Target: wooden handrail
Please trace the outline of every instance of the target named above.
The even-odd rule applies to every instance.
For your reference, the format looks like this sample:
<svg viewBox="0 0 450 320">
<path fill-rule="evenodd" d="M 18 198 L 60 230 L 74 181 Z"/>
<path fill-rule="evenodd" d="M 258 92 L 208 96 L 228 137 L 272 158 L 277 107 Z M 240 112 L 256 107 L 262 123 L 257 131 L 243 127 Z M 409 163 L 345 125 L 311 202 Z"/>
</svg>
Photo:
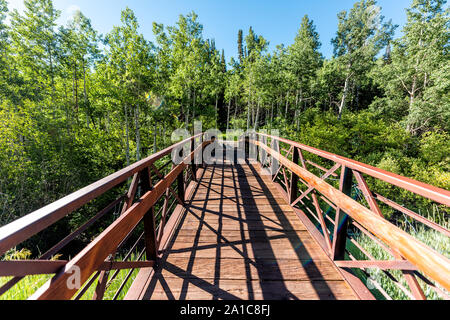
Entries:
<svg viewBox="0 0 450 320">
<path fill-rule="evenodd" d="M 197 138 L 202 137 L 204 133 L 201 133 L 184 140 L 173 145 L 131 165 L 69 195 L 8 224 L 0 228 L 0 256 L 13 247 L 46 228 L 70 213 L 92 200 L 116 186 L 125 181 L 131 176 L 149 166 L 158 160 L 169 154 L 176 148 L 190 142 Z"/>
<path fill-rule="evenodd" d="M 134 229 L 144 216 L 150 209 L 161 197 L 184 169 L 188 166 L 186 159 L 192 160 L 198 149 L 202 149 L 207 142 L 203 142 L 197 149 L 189 154 L 185 160 L 175 167 L 164 177 L 156 184 L 152 190 L 147 192 L 134 204 L 129 208 L 115 221 L 96 238 L 85 248 L 65 265 L 63 270 L 41 287 L 29 298 L 30 300 L 69 299 L 77 292 L 77 288 L 68 288 L 67 281 L 71 275 L 76 266 L 80 272 L 80 279 L 82 284 L 89 279 L 90 275 L 100 267 L 108 256 L 120 243 L 125 236 Z"/>
<path fill-rule="evenodd" d="M 323 180 L 288 159 L 275 150 L 258 141 L 252 141 L 252 143 L 260 147 L 287 168 L 304 180 L 311 186 L 330 200 L 338 207 L 376 236 L 402 255 L 406 259 L 431 278 L 439 283 L 448 290 L 450 290 L 450 260 L 441 254 L 430 248 L 395 226 L 386 220 L 335 188 Z M 362 171 L 361 167 L 368 172 L 375 171 L 381 176 L 385 176 L 387 172 L 381 173 L 377 170 L 369 170 L 367 165 L 361 166 L 356 161 L 353 165 L 355 169 Z M 431 188 L 422 186 L 415 190 L 422 195 L 424 189 L 437 191 L 439 188 Z M 398 176 L 403 179 L 394 179 L 402 185 L 406 178 Z M 337 162 L 344 161 L 340 157 L 329 159 Z M 434 198 L 445 200 L 445 194 Z M 272 137 L 281 141 L 283 139 L 276 137 Z M 349 164 L 347 160 L 343 164 Z"/>
<path fill-rule="evenodd" d="M 301 149 L 324 158 L 344 165 L 349 168 L 371 176 L 422 196 L 450 207 L 450 191 L 443 189 L 393 173 L 341 156 L 293 141 L 279 137 L 263 133 L 255 133 L 258 135 L 279 141 Z"/>
</svg>

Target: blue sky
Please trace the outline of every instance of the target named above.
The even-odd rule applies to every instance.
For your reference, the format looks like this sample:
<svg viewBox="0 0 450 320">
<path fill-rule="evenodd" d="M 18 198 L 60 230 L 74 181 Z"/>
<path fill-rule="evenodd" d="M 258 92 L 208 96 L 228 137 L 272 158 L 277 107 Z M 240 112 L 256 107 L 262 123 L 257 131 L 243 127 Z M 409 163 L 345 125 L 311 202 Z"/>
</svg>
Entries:
<svg viewBox="0 0 450 320">
<path fill-rule="evenodd" d="M 199 15 L 199 20 L 204 25 L 204 38 L 214 38 L 218 49 L 225 49 L 227 61 L 232 56 L 237 56 L 237 33 L 239 29 L 243 29 L 245 35 L 251 25 L 256 33 L 264 36 L 270 43 L 271 51 L 277 45 L 282 43 L 288 45 L 292 43 L 299 27 L 303 15 L 308 14 L 314 21 L 322 43 L 321 51 L 327 57 L 331 57 L 333 50 L 330 40 L 335 36 L 337 25 L 337 14 L 342 10 L 351 8 L 356 0 L 280 0 L 276 1 L 252 0 L 129 0 L 54 0 L 55 7 L 62 12 L 60 23 L 64 25 L 75 10 L 80 9 L 86 16 L 90 18 L 94 27 L 100 32 L 104 34 L 110 31 L 113 25 L 120 25 L 120 11 L 127 6 L 134 10 L 141 27 L 140 31 L 145 35 L 147 39 L 153 41 L 152 26 L 153 21 L 167 25 L 172 25 L 177 21 L 180 14 L 186 14 L 193 10 Z M 410 6 L 413 0 L 378 0 L 378 4 L 382 9 L 381 14 L 385 16 L 387 20 L 392 19 L 394 24 L 398 24 L 397 36 L 401 33 L 401 29 L 406 21 L 406 8 Z M 23 9 L 23 0 L 7 0 L 10 8 Z"/>
</svg>

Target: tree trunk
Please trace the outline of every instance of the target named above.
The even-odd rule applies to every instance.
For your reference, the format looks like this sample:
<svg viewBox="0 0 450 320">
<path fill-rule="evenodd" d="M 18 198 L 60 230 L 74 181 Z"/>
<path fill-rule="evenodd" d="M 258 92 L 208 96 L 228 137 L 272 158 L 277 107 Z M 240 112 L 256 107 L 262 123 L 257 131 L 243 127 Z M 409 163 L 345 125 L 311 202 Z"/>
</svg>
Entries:
<svg viewBox="0 0 450 320">
<path fill-rule="evenodd" d="M 11 78 L 12 74 L 11 71 L 11 67 L 10 63 L 7 63 L 8 77 L 8 83 L 11 83 Z M 4 60 L 5 62 L 9 62 L 9 61 L 6 48 L 5 46 L 4 55 Z"/>
<path fill-rule="evenodd" d="M 153 147 L 153 153 L 155 154 L 157 151 L 157 121 L 155 120 L 153 136 L 154 140 Z"/>
<path fill-rule="evenodd" d="M 258 127 L 259 120 L 260 106 L 260 102 L 258 102 L 257 107 L 257 109 L 254 122 L 254 130 L 257 131 Z"/>
<path fill-rule="evenodd" d="M 105 125 L 106 129 L 106 132 L 109 133 L 110 123 L 110 115 L 108 110 L 106 116 L 106 121 Z"/>
<path fill-rule="evenodd" d="M 126 133 L 126 156 L 127 166 L 131 165 L 130 164 L 129 139 L 129 131 L 128 118 L 128 114 L 127 107 L 125 104 L 124 109 L 125 115 Z"/>
<path fill-rule="evenodd" d="M 297 90 L 296 97 L 295 112 L 295 116 L 293 120 L 293 122 L 294 124 L 296 120 L 298 120 L 298 113 L 299 115 L 298 108 L 299 102 L 300 90 Z M 298 121 L 296 122 L 298 123 Z"/>
<path fill-rule="evenodd" d="M 74 65 L 73 84 L 73 96 L 75 109 L 77 124 L 78 122 L 78 89 L 77 72 L 76 61 Z"/>
<path fill-rule="evenodd" d="M 67 90 L 66 84 L 63 80 L 63 84 L 65 99 L 65 104 L 64 102 L 66 114 L 66 125 L 68 137 L 70 134 L 70 122 L 71 124 L 70 117 L 69 105 L 70 106 Z"/>
<path fill-rule="evenodd" d="M 270 123 L 270 127 L 272 127 L 273 121 L 274 107 L 274 103 L 272 100 L 271 108 Z"/>
<path fill-rule="evenodd" d="M 232 99 L 230 98 L 228 105 L 227 114 L 227 125 L 226 127 L 228 132 L 229 128 L 230 113 L 231 103 Z"/>
<path fill-rule="evenodd" d="M 52 52 L 50 46 L 48 52 L 49 52 L 50 64 L 51 81 L 52 89 L 52 97 L 51 97 L 53 112 L 53 119 L 56 119 L 55 105 L 55 101 L 54 100 L 56 95 L 55 92 L 55 91 L 54 72 Z"/>
<path fill-rule="evenodd" d="M 351 75 L 347 76 L 345 82 L 344 86 L 344 90 L 343 94 L 339 108 L 339 110 L 338 119 L 340 120 L 342 116 L 343 110 L 345 106 L 345 102 L 348 92 L 348 88 L 350 76 Z"/>
<path fill-rule="evenodd" d="M 285 117 L 287 120 L 288 106 L 288 100 L 289 94 L 290 92 L 288 91 L 286 95 L 286 99 L 285 112 Z"/>
<path fill-rule="evenodd" d="M 218 128 L 218 95 L 216 92 L 215 97 L 215 127 Z"/>
<path fill-rule="evenodd" d="M 264 124 L 267 125 L 270 118 L 269 111 L 270 113 L 269 109 L 266 109 L 265 115 Z"/>
<path fill-rule="evenodd" d="M 86 71 L 84 59 L 83 60 L 83 85 L 84 95 L 84 99 L 86 110 L 86 124 L 88 129 L 90 126 L 89 119 L 90 121 L 90 109 L 88 97 L 87 93 L 86 78 Z"/>
<path fill-rule="evenodd" d="M 165 146 L 165 142 L 166 132 L 167 127 L 165 125 L 163 128 L 163 133 L 161 137 L 162 139 L 163 146 Z"/>
<path fill-rule="evenodd" d="M 256 117 L 255 113 L 255 110 L 254 101 L 252 101 L 251 106 L 251 125 L 254 126 L 256 120 L 255 115 Z"/>
<path fill-rule="evenodd" d="M 135 127 L 136 133 L 135 131 L 136 137 L 136 158 L 138 162 L 140 159 L 140 136 L 139 117 L 139 104 L 137 104 L 135 108 Z"/>
<path fill-rule="evenodd" d="M 417 83 L 417 77 L 418 76 L 414 75 L 411 89 L 409 103 L 409 114 L 411 114 L 413 108 L 413 104 L 415 99 L 415 94 Z M 413 124 L 408 121 L 407 127 L 407 131 L 412 134 L 414 134 L 414 131 Z"/>
<path fill-rule="evenodd" d="M 247 118 L 247 131 L 249 130 L 250 126 L 250 95 L 249 93 L 248 102 Z"/>
<path fill-rule="evenodd" d="M 194 130 L 195 115 L 196 117 L 195 111 L 196 95 L 195 89 L 194 88 L 193 96 L 192 115 L 192 122 L 193 122 L 192 127 Z"/>
</svg>

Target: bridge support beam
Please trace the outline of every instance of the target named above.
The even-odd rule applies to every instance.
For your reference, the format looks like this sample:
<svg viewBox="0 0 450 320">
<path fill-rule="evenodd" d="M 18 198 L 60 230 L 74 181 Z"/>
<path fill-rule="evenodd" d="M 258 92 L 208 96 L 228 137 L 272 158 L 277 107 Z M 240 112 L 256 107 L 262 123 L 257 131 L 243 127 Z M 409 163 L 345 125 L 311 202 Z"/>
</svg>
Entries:
<svg viewBox="0 0 450 320">
<path fill-rule="evenodd" d="M 143 217 L 144 229 L 144 238 L 146 250 L 146 260 L 151 261 L 155 261 L 154 268 L 158 267 L 157 266 L 157 257 L 156 236 L 156 232 L 155 213 L 153 205 Z M 141 182 L 142 194 L 152 189 L 151 172 L 148 167 L 141 172 Z"/>
<path fill-rule="evenodd" d="M 244 138 L 245 148 L 244 153 L 245 151 L 245 160 L 248 160 L 249 158 L 249 149 L 250 151 L 249 141 L 250 139 L 248 135 L 247 134 Z"/>
<path fill-rule="evenodd" d="M 185 187 L 184 174 L 184 170 L 178 175 L 177 180 L 177 193 L 179 198 L 183 203 L 184 205 L 185 197 Z"/>
<path fill-rule="evenodd" d="M 337 207 L 335 219 L 335 225 L 333 238 L 332 255 L 333 260 L 344 260 L 345 256 L 345 252 L 347 236 L 348 222 L 348 215 Z M 351 169 L 343 165 L 341 169 L 340 186 L 340 191 L 347 195 L 351 198 L 352 183 L 353 173 Z"/>
<path fill-rule="evenodd" d="M 193 181 L 197 181 L 197 173 L 196 158 L 197 158 L 195 153 L 193 157 L 191 160 L 191 164 L 193 179 Z M 191 153 L 195 151 L 195 139 L 194 137 L 191 141 Z M 181 197 L 179 198 L 184 200 L 184 195 L 182 199 Z M 203 152 L 203 151 L 204 150 L 200 151 Z"/>
<path fill-rule="evenodd" d="M 290 191 L 290 204 L 292 204 L 297 199 L 298 195 L 298 183 L 299 179 L 297 175 L 296 174 L 292 172 L 291 182 Z M 299 163 L 299 152 L 298 148 L 293 147 L 293 155 L 292 162 L 298 165 Z"/>
</svg>

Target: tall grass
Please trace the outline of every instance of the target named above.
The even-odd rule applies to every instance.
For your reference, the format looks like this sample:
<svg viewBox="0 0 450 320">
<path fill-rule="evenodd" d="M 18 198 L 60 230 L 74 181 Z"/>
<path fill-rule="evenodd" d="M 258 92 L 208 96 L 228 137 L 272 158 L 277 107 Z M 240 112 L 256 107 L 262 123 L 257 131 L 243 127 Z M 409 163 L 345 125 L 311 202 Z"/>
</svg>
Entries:
<svg viewBox="0 0 450 320">
<path fill-rule="evenodd" d="M 450 256 L 450 240 L 447 236 L 421 225 L 408 231 L 413 237 L 435 249 L 435 250 L 448 257 Z M 411 297 L 404 293 L 387 274 L 387 273 L 379 269 L 367 269 L 366 272 L 370 275 L 370 279 L 366 279 L 366 284 L 370 287 L 376 290 L 373 285 L 374 281 L 378 283 L 392 299 L 409 300 Z M 361 233 L 356 236 L 356 241 L 371 255 L 377 260 L 394 260 L 394 258 L 375 242 L 364 234 Z M 431 287 L 427 285 L 420 279 L 417 279 L 427 299 L 434 300 L 438 300 L 442 299 Z M 399 284 L 405 288 L 409 288 L 405 279 L 400 270 L 389 270 L 389 272 L 397 280 Z M 365 260 L 368 258 L 355 248 L 357 250 L 351 250 L 355 257 L 359 260 Z M 385 298 L 380 294 L 376 294 L 377 298 Z"/>
<path fill-rule="evenodd" d="M 52 278 L 53 275 L 31 275 L 24 278 L 4 294 L 0 296 L 0 300 L 26 300 L 40 288 L 47 281 Z M 126 277 L 128 275 L 129 269 L 122 269 L 107 288 L 104 295 L 104 300 L 112 300 L 115 294 Z M 6 256 L 8 260 L 19 260 L 28 259 L 31 253 L 27 249 L 23 249 L 20 251 L 12 251 Z M 118 297 L 117 300 L 122 300 L 125 296 L 136 276 L 139 270 L 135 268 Z M 89 300 L 93 297 L 98 281 L 98 277 L 80 299 L 81 300 Z M 8 281 L 14 277 L 0 277 L 0 287 Z M 114 271 L 110 271 L 108 280 L 114 275 Z M 134 261 L 137 255 L 132 253 L 131 258 Z"/>
</svg>

